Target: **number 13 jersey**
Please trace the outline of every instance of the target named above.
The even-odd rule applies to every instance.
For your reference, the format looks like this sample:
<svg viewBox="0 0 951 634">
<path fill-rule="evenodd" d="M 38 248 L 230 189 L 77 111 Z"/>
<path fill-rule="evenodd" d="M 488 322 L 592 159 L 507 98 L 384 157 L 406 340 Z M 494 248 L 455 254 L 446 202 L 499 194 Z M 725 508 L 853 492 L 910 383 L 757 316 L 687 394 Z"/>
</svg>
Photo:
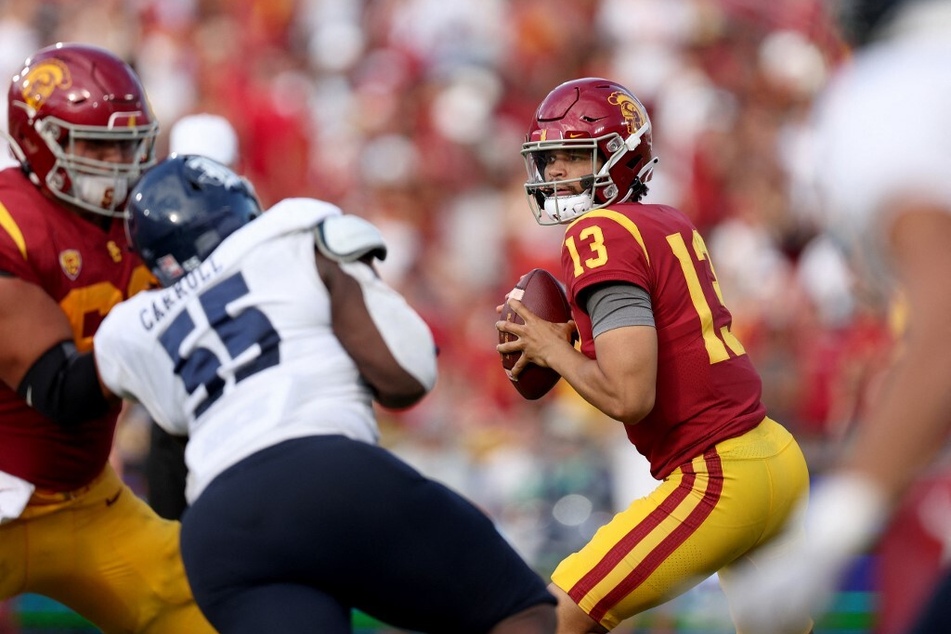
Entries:
<svg viewBox="0 0 951 634">
<path fill-rule="evenodd" d="M 590 358 L 596 358 L 590 318 L 578 299 L 584 290 L 605 283 L 630 283 L 645 289 L 650 296 L 658 340 L 657 377 L 655 407 L 640 423 L 625 426 L 628 438 L 650 462 L 652 475 L 660 480 L 685 462 L 723 440 L 743 434 L 758 425 L 767 414 L 761 401 L 762 383 L 742 345 L 731 332 L 732 317 L 723 300 L 717 279 L 702 237 L 685 214 L 669 206 L 629 203 L 589 212 L 566 227 L 562 251 L 563 276 L 580 336 L 582 352 Z"/>
</svg>

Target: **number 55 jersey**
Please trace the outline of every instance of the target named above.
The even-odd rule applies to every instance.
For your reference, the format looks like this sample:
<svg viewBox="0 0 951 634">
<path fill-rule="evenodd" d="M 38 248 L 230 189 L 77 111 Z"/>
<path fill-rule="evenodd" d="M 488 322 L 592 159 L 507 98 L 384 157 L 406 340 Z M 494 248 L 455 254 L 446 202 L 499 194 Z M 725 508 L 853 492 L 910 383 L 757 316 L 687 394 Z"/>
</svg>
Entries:
<svg viewBox="0 0 951 634">
<path fill-rule="evenodd" d="M 656 397 L 654 409 L 638 424 L 624 426 L 630 440 L 650 462 L 652 475 L 661 480 L 677 467 L 725 439 L 736 437 L 756 427 L 767 415 L 761 400 L 762 383 L 743 347 L 731 331 L 732 318 L 723 301 L 719 285 L 703 239 L 685 214 L 669 206 L 637 203 L 627 203 L 588 212 L 566 227 L 562 252 L 563 275 L 580 336 L 582 352 L 590 358 L 596 357 L 591 322 L 579 297 L 586 290 L 605 283 L 629 283 L 643 288 L 650 296 L 658 342 Z"/>
<path fill-rule="evenodd" d="M 371 405 L 371 392 L 332 331 L 329 295 L 316 269 L 314 229 L 321 219 L 341 211 L 332 205 L 313 200 L 291 199 L 281 202 L 228 237 L 199 266 L 168 288 L 142 293 L 115 307 L 95 336 L 95 354 L 102 381 L 113 392 L 142 402 L 158 424 L 171 433 L 190 436 L 185 456 L 190 473 L 186 496 L 191 503 L 217 474 L 255 452 L 292 438 L 323 434 L 338 434 L 374 444 L 379 434 Z"/>
</svg>

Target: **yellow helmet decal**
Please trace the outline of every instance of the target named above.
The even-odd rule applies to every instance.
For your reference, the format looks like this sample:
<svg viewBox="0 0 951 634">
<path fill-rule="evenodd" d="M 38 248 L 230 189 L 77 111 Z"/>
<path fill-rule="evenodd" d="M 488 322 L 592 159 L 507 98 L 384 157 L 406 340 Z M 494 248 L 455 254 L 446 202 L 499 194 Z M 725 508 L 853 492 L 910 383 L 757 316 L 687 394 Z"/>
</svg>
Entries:
<svg viewBox="0 0 951 634">
<path fill-rule="evenodd" d="M 642 127 L 645 122 L 646 118 L 639 103 L 629 95 L 617 90 L 608 97 L 608 102 L 613 105 L 618 106 L 627 125 L 628 134 L 633 134 Z"/>
<path fill-rule="evenodd" d="M 65 64 L 58 60 L 51 59 L 42 61 L 28 70 L 21 83 L 21 93 L 24 100 L 34 110 L 39 109 L 56 89 L 68 89 L 72 84 L 69 70 Z"/>
</svg>

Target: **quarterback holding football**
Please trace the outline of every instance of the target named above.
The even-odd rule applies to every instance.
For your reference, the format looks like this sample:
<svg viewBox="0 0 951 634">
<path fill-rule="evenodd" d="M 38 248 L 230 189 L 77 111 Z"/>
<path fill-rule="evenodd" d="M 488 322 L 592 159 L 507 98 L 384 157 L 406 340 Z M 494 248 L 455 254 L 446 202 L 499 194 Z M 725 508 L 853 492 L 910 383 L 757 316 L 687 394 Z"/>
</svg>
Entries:
<svg viewBox="0 0 951 634">
<path fill-rule="evenodd" d="M 560 325 L 540 319 L 513 297 L 507 302 L 524 323 L 501 319 L 496 328 L 518 338 L 498 345 L 500 354 L 519 352 L 526 361 L 555 370 L 581 397 L 623 426 L 632 450 L 644 454 L 659 485 L 649 496 L 635 500 L 599 529 L 586 545 L 563 560 L 553 573 L 549 588 L 558 598 L 559 634 L 607 632 L 626 619 L 673 598 L 718 571 L 729 599 L 730 570 L 775 536 L 808 488 L 807 466 L 799 446 L 787 430 L 769 417 L 761 398 L 761 379 L 732 328 L 732 317 L 721 291 L 703 238 L 685 214 L 672 206 L 643 202 L 657 159 L 652 152 L 652 125 L 644 105 L 626 87 L 602 78 L 584 78 L 560 84 L 540 102 L 521 150 L 529 174 L 525 186 L 529 207 L 540 225 L 553 225 L 563 232 L 560 273 L 580 339 L 580 350 L 573 346 Z M 809 632 L 812 622 L 804 616 L 799 632 Z"/>
</svg>

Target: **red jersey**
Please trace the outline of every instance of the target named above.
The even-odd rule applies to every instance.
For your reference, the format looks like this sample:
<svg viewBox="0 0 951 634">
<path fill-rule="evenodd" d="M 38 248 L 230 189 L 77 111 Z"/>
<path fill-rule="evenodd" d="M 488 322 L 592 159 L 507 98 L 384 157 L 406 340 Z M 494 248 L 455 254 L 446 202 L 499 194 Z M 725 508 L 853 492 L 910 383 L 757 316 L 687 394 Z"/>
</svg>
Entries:
<svg viewBox="0 0 951 634">
<path fill-rule="evenodd" d="M 91 350 L 94 332 L 113 305 L 150 285 L 151 275 L 135 254 L 129 250 L 122 220 L 113 219 L 107 231 L 48 198 L 26 178 L 17 166 L 0 171 L 0 271 L 41 287 L 59 304 L 71 323 L 77 349 Z M 73 490 L 90 482 L 104 467 L 110 453 L 118 409 L 100 418 L 70 427 L 59 425 L 26 404 L 13 389 L 0 381 L 0 470 L 29 481 L 38 487 L 59 491 Z"/>
<path fill-rule="evenodd" d="M 742 434 L 757 426 L 767 414 L 761 400 L 762 382 L 739 341 L 731 333 L 732 316 L 723 303 L 712 264 L 700 234 L 685 214 L 669 206 L 628 203 L 586 213 L 566 227 L 562 252 L 562 267 L 574 318 L 579 329 L 582 353 L 591 358 L 596 358 L 590 318 L 577 300 L 583 289 L 607 282 L 631 283 L 645 289 L 650 295 L 658 339 L 656 401 L 653 409 L 640 423 L 625 426 L 629 439 L 650 462 L 652 475 L 659 479 L 721 441 Z"/>
</svg>

